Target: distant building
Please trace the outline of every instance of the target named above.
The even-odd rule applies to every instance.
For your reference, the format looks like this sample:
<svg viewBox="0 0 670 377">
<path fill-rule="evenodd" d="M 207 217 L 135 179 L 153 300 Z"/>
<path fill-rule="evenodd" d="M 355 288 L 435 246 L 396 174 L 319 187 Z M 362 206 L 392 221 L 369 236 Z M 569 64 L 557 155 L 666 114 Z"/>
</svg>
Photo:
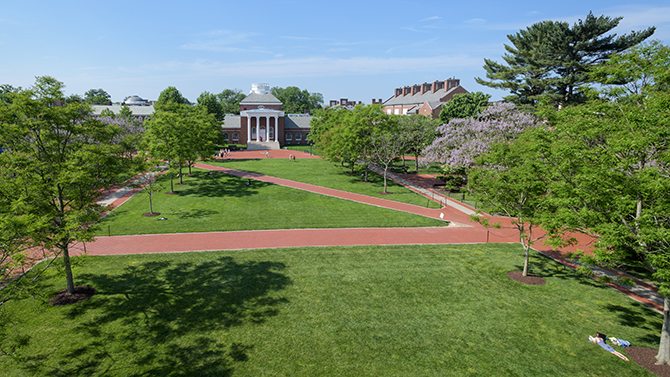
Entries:
<svg viewBox="0 0 670 377">
<path fill-rule="evenodd" d="M 355 102 L 357 101 L 350 101 L 346 98 L 342 98 L 338 101 L 339 100 L 330 100 L 329 105 L 329 107 L 334 107 L 338 106 L 345 107 L 354 107 L 358 104 L 363 104 L 362 103 L 361 101 Z"/>
<path fill-rule="evenodd" d="M 141 121 L 147 120 L 154 112 L 153 102 L 148 101 L 136 95 L 134 95 L 129 97 L 120 104 L 104 105 L 92 105 L 94 116 L 100 116 L 105 109 L 112 111 L 115 115 L 119 114 L 124 105 L 126 106 L 131 110 L 133 118 L 136 120 Z"/>
<path fill-rule="evenodd" d="M 459 79 L 452 78 L 442 81 L 435 81 L 432 83 L 426 83 L 398 88 L 395 89 L 394 96 L 384 102 L 383 105 L 384 111 L 388 114 L 404 115 L 413 114 L 422 114 L 437 119 L 444 103 L 452 99 L 455 94 L 465 94 L 469 92 L 462 87 L 461 88 Z"/>
<path fill-rule="evenodd" d="M 297 145 L 309 143 L 310 122 L 313 116 L 306 114 L 285 114 L 282 110 L 283 103 L 271 94 L 269 84 L 253 84 L 249 95 L 240 102 L 240 115 L 226 114 L 222 128 L 224 140 L 228 143 L 247 145 L 247 149 L 278 149 L 286 145 Z"/>
</svg>

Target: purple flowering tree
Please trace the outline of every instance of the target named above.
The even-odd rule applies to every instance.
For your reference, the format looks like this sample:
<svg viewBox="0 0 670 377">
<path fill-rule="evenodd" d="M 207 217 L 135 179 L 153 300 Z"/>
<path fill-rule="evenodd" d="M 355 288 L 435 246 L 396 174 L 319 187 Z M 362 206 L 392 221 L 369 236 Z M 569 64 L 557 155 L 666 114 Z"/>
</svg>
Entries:
<svg viewBox="0 0 670 377">
<path fill-rule="evenodd" d="M 536 124 L 536 118 L 532 115 L 518 111 L 513 104 L 497 102 L 483 110 L 476 118 L 462 119 L 454 119 L 436 129 L 440 136 L 422 152 L 426 158 L 426 162 L 437 162 L 454 167 L 468 167 L 474 164 L 476 158 L 489 150 L 490 146 L 496 143 L 515 139 L 518 134 Z"/>
</svg>

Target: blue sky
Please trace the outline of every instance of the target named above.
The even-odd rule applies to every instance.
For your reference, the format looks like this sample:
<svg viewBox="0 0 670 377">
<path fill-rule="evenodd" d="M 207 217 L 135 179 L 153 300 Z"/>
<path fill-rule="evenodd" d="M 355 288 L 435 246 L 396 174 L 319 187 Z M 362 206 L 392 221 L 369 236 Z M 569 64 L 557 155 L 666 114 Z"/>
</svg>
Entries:
<svg viewBox="0 0 670 377">
<path fill-rule="evenodd" d="M 154 100 L 165 87 L 174 86 L 193 102 L 202 91 L 217 93 L 225 89 L 240 89 L 248 94 L 252 83 L 268 83 L 272 86 L 294 86 L 323 94 L 325 103 L 332 99 L 346 98 L 370 103 L 372 99 L 389 99 L 397 87 L 456 77 L 468 91 L 482 91 L 499 100 L 507 93 L 475 84 L 474 77 L 485 77 L 484 58 L 500 61 L 508 35 L 542 20 L 578 21 L 592 11 L 596 16 L 625 17 L 614 32 L 622 34 L 656 25 L 655 39 L 670 44 L 670 4 L 665 0 L 637 2 L 611 0 L 581 1 L 402 1 L 212 1 L 33 1 L 26 0 L 4 3 L 0 12 L 0 84 L 29 87 L 37 76 L 50 75 L 65 83 L 67 94 L 81 94 L 92 88 L 104 88 L 117 102 L 132 94 Z"/>
</svg>

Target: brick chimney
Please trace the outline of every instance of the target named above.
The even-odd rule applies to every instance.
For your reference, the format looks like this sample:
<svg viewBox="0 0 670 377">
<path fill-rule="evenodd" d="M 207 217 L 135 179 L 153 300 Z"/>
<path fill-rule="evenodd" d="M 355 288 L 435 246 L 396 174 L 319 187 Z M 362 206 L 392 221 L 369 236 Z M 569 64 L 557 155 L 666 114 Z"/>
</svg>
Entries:
<svg viewBox="0 0 670 377">
<path fill-rule="evenodd" d="M 431 90 L 432 86 L 432 85 L 427 83 L 423 83 L 421 86 L 421 94 L 423 94 Z"/>
<path fill-rule="evenodd" d="M 395 93 L 394 97 L 397 97 L 403 95 L 402 88 L 397 88 L 395 89 Z"/>
<path fill-rule="evenodd" d="M 412 95 L 414 95 L 419 92 L 420 92 L 421 88 L 421 86 L 419 85 L 413 85 L 412 88 Z"/>
<path fill-rule="evenodd" d="M 451 78 L 453 79 L 449 79 L 445 80 L 445 91 L 447 91 L 458 86 L 459 86 L 460 81 L 459 79 Z"/>
<path fill-rule="evenodd" d="M 403 96 L 405 96 L 409 93 L 411 93 L 411 87 L 409 86 L 405 86 L 403 89 Z"/>
<path fill-rule="evenodd" d="M 432 84 L 431 92 L 434 93 L 436 93 L 439 89 L 438 87 L 439 81 L 434 81 Z"/>
</svg>

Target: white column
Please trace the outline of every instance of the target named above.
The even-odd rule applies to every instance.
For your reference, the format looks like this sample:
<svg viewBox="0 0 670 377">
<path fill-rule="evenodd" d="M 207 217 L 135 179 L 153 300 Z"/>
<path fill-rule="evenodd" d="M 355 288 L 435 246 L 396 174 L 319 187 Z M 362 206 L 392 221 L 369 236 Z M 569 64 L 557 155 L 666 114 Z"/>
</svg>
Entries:
<svg viewBox="0 0 670 377">
<path fill-rule="evenodd" d="M 274 141 L 278 141 L 278 117 L 276 114 L 274 117 L 275 122 Z"/>
<path fill-rule="evenodd" d="M 259 125 L 260 121 L 260 117 L 257 116 L 256 119 L 256 137 L 257 135 L 256 142 L 260 141 L 259 140 L 259 137 L 260 129 Z"/>
<path fill-rule="evenodd" d="M 251 116 L 247 116 L 247 142 L 250 142 L 251 140 L 251 121 L 252 117 Z"/>
<path fill-rule="evenodd" d="M 269 133 L 270 121 L 269 123 L 270 117 L 268 116 L 266 116 L 266 130 L 265 141 L 268 142 L 269 140 Z"/>
</svg>

